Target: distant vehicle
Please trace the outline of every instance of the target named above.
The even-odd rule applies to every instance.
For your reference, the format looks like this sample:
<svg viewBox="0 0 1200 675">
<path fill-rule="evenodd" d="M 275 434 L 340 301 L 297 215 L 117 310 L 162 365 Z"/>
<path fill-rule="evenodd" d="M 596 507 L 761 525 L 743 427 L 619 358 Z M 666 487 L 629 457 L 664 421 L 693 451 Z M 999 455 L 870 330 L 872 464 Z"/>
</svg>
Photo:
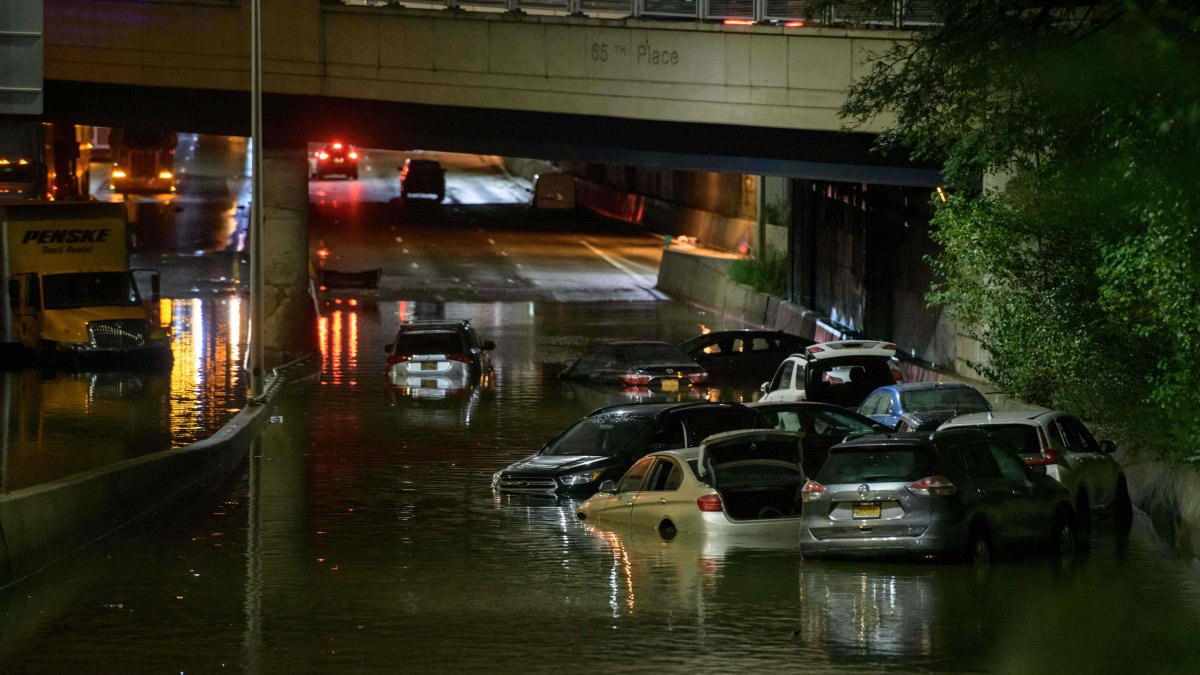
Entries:
<svg viewBox="0 0 1200 675">
<path fill-rule="evenodd" d="M 817 343 L 806 348 L 803 352 L 791 355 L 782 362 L 770 381 L 762 383 L 763 400 L 768 402 L 805 400 L 830 403 L 856 409 L 868 395 L 878 387 L 894 384 L 901 380 L 894 344 L 870 340 L 848 340 Z"/>
<path fill-rule="evenodd" d="M 90 196 L 90 127 L 57 123 L 0 121 L 0 201 L 32 200 L 37 201 L 87 201 Z"/>
<path fill-rule="evenodd" d="M 775 430 L 745 430 L 722 433 L 709 437 L 699 447 L 655 452 L 639 460 L 618 481 L 604 480 L 596 494 L 578 506 L 577 518 L 591 522 L 602 521 L 610 526 L 655 530 L 666 540 L 680 533 L 761 536 L 775 534 L 783 536 L 793 533 L 801 526 L 802 502 L 800 489 L 806 480 L 800 461 L 800 434 Z"/>
<path fill-rule="evenodd" d="M 419 159 L 407 159 L 404 165 L 400 167 L 400 192 L 401 200 L 405 202 L 418 195 L 433 199 L 440 203 L 445 199 L 445 180 L 444 171 L 439 162 L 435 160 Z"/>
<path fill-rule="evenodd" d="M 110 130 L 109 141 L 112 168 L 110 178 L 110 189 L 119 193 L 168 193 L 176 191 L 176 178 L 174 170 L 174 157 L 177 140 L 176 133 L 144 129 L 127 129 L 115 128 Z"/>
<path fill-rule="evenodd" d="M 492 372 L 491 352 L 495 347 L 495 342 L 482 340 L 469 321 L 431 320 L 427 321 L 409 321 L 401 324 L 395 340 L 384 348 L 387 354 L 387 377 L 389 385 L 396 387 L 437 389 L 461 389 L 477 383 Z"/>
<path fill-rule="evenodd" d="M 533 189 L 531 201 L 532 208 L 538 211 L 563 210 L 572 210 L 576 208 L 576 201 L 575 178 L 572 174 L 560 173 L 544 173 L 535 175 L 533 183 Z"/>
<path fill-rule="evenodd" d="M 1048 546 L 1061 556 L 1073 555 L 1076 545 L 1075 516 L 1068 491 L 1058 481 L 1031 471 L 1003 441 L 979 429 L 958 429 L 926 434 L 873 435 L 856 438 L 831 448 L 827 460 L 803 488 L 805 505 L 801 550 L 806 556 L 819 557 L 834 555 L 861 556 L 899 555 L 963 557 L 976 563 L 987 563 L 998 554 L 1029 546 Z"/>
<path fill-rule="evenodd" d="M 879 388 L 870 394 L 858 408 L 858 412 L 898 432 L 911 431 L 932 431 L 948 420 L 958 415 L 992 411 L 992 406 L 977 389 L 965 383 L 934 383 L 924 382 L 892 385 Z"/>
<path fill-rule="evenodd" d="M 795 432 L 802 434 L 803 464 L 807 475 L 814 475 L 826 459 L 830 447 L 844 441 L 849 437 L 883 432 L 888 430 L 878 422 L 842 407 L 824 403 L 810 402 L 765 402 L 759 401 L 745 404 L 765 417 L 771 428 Z"/>
<path fill-rule="evenodd" d="M 1100 515 L 1112 515 L 1119 527 L 1128 527 L 1133 512 L 1126 477 L 1113 456 L 1117 445 L 1111 440 L 1097 441 L 1085 425 L 1072 415 L 1059 411 L 1022 411 L 963 415 L 946 422 L 941 428 L 946 430 L 976 428 L 985 430 L 1006 443 L 1029 465 L 1065 485 L 1069 490 L 1084 536 L 1092 519 Z"/>
<path fill-rule="evenodd" d="M 513 463 L 493 476 L 492 487 L 500 492 L 562 497 L 585 497 L 594 493 L 601 482 L 618 478 L 636 461 L 651 452 L 697 446 L 710 436 L 726 431 L 764 427 L 763 419 L 755 412 L 739 404 L 696 402 L 680 403 L 640 403 L 611 406 L 597 410 L 575 422 L 533 455 Z"/>
<path fill-rule="evenodd" d="M 664 391 L 676 391 L 683 387 L 702 384 L 708 381 L 708 374 L 702 367 L 676 346 L 663 341 L 617 341 L 595 344 L 561 374 L 561 378 L 599 383 L 620 383 L 630 387 L 649 387 L 653 385 Z"/>
<path fill-rule="evenodd" d="M 313 170 L 313 179 L 322 180 L 329 176 L 342 176 L 350 180 L 358 180 L 359 154 L 355 146 L 336 141 L 328 144 L 314 153 L 315 163 Z"/>
<path fill-rule="evenodd" d="M 813 344 L 812 340 L 780 331 L 746 329 L 715 331 L 693 337 L 679 343 L 680 348 L 704 368 L 715 381 L 738 381 L 758 383 L 770 378 L 783 360 L 789 355 L 800 352 Z"/>
</svg>

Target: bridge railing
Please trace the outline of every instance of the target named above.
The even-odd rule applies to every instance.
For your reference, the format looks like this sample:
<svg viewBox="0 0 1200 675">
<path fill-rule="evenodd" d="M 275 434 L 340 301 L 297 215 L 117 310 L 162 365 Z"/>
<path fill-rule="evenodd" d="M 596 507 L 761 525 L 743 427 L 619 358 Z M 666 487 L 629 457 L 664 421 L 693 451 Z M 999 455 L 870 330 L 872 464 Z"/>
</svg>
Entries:
<svg viewBox="0 0 1200 675">
<path fill-rule="evenodd" d="M 700 21 L 744 21 L 750 23 L 840 26 L 851 25 L 902 28 L 913 28 L 937 23 L 931 0 L 320 0 L 324 3 L 365 6 L 408 6 L 416 8 L 444 7 L 457 10 L 503 11 L 593 16 L 605 18 L 632 17 L 651 19 L 692 19 Z"/>
</svg>

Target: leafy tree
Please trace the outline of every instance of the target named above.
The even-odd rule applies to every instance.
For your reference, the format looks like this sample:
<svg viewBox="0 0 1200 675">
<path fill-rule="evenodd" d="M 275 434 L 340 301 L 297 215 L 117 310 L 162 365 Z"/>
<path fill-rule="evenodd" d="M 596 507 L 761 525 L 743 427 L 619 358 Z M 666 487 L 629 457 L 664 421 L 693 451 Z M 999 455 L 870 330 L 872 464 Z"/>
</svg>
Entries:
<svg viewBox="0 0 1200 675">
<path fill-rule="evenodd" d="M 1116 426 L 1122 434 L 1177 457 L 1200 459 L 1200 240 L 1200 15 L 1192 3 L 1179 0 L 1111 0 L 1086 4 L 1060 1 L 984 0 L 932 0 L 941 23 L 880 55 L 869 73 L 852 87 L 842 115 L 857 125 L 877 118 L 894 120 L 880 139 L 881 150 L 942 161 L 950 197 L 935 200 L 934 237 L 943 252 L 931 261 L 940 276 L 928 300 L 946 306 L 991 354 L 979 371 L 1012 394 L 1041 405 L 1065 408 Z"/>
</svg>

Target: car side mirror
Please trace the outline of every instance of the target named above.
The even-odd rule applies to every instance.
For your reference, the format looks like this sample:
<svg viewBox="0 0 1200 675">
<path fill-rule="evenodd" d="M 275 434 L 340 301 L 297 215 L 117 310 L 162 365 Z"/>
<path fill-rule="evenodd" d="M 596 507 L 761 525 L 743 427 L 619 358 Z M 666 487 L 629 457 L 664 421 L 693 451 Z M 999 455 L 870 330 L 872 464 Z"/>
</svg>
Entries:
<svg viewBox="0 0 1200 675">
<path fill-rule="evenodd" d="M 494 350 L 496 347 L 494 341 L 489 340 L 482 342 L 482 350 Z"/>
<path fill-rule="evenodd" d="M 1100 441 L 1099 446 L 1100 452 L 1104 454 L 1111 454 L 1115 452 L 1117 448 L 1115 441 L 1106 439 Z"/>
<path fill-rule="evenodd" d="M 768 381 L 762 383 L 759 388 L 761 393 L 766 394 L 770 392 L 770 382 Z"/>
<path fill-rule="evenodd" d="M 617 493 L 616 485 L 614 481 L 610 479 L 611 480 L 606 480 L 601 483 L 598 489 L 598 492 L 603 493 L 613 494 Z"/>
</svg>

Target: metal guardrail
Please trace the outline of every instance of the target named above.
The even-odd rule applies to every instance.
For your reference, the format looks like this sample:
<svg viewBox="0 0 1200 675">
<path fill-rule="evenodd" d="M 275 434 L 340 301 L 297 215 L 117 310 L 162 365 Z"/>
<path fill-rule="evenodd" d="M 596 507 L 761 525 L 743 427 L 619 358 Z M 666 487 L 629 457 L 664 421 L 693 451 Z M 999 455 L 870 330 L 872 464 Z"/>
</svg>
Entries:
<svg viewBox="0 0 1200 675">
<path fill-rule="evenodd" d="M 544 13 L 609 18 L 628 17 L 652 19 L 691 19 L 699 21 L 722 21 L 731 20 L 765 24 L 788 24 L 836 26 L 855 25 L 885 28 L 914 28 L 937 23 L 931 0 L 346 0 L 320 0 L 325 4 L 336 4 L 356 6 L 407 6 L 415 8 L 444 7 L 451 10 L 466 10 Z"/>
</svg>

